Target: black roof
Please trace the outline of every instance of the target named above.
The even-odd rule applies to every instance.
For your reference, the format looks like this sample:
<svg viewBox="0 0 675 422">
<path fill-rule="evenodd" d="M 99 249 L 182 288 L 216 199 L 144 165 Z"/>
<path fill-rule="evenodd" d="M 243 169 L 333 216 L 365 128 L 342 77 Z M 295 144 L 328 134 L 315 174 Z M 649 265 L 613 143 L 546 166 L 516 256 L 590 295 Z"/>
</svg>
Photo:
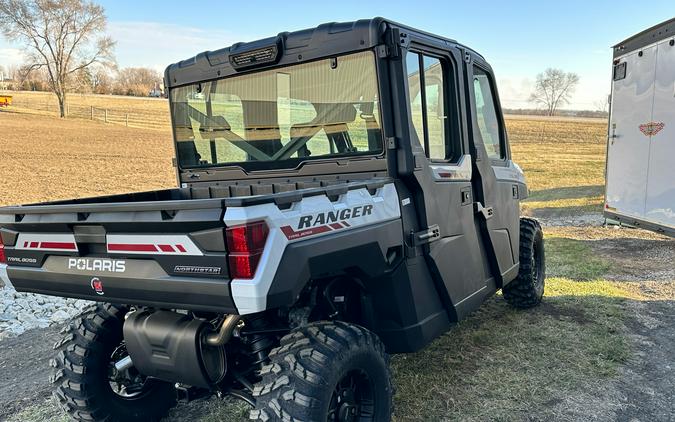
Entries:
<svg viewBox="0 0 675 422">
<path fill-rule="evenodd" d="M 290 32 L 283 32 L 273 37 L 245 43 L 236 43 L 229 47 L 213 51 L 203 52 L 191 58 L 171 65 L 166 69 L 165 82 L 167 88 L 231 75 L 237 72 L 231 65 L 230 56 L 272 45 L 282 45 L 281 57 L 277 65 L 287 65 L 371 48 L 383 44 L 386 29 L 393 27 L 416 33 L 443 43 L 458 45 L 456 41 L 409 27 L 380 17 L 369 19 L 350 22 L 335 22 L 322 24 L 316 27 Z"/>
<path fill-rule="evenodd" d="M 667 38 L 675 37 L 675 17 L 669 20 L 656 25 L 630 37 L 623 41 L 613 46 L 614 54 L 615 58 L 629 52 L 634 51 Z"/>
</svg>

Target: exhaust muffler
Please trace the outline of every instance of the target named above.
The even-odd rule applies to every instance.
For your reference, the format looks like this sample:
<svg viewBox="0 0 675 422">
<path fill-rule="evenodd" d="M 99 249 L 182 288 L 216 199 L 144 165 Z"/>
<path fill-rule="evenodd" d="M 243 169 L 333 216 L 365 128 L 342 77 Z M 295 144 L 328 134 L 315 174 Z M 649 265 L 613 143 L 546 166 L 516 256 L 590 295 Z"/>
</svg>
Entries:
<svg viewBox="0 0 675 422">
<path fill-rule="evenodd" d="M 218 330 L 214 332 L 208 322 L 183 314 L 167 311 L 137 311 L 127 315 L 123 328 L 126 347 L 134 367 L 142 374 L 165 381 L 206 388 L 211 388 L 225 377 L 227 366 L 224 346 L 231 337 L 233 331 L 239 321 L 240 317 L 236 315 L 227 316 Z"/>
</svg>

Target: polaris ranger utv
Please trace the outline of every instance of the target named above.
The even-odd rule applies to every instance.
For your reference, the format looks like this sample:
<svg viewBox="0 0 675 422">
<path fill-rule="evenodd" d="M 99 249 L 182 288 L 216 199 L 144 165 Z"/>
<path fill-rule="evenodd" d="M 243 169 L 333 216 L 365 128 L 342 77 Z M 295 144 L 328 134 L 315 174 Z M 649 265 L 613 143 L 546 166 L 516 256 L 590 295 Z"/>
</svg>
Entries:
<svg viewBox="0 0 675 422">
<path fill-rule="evenodd" d="M 160 419 L 175 402 L 216 394 L 237 396 L 252 405 L 250 418 L 261 421 L 389 421 L 393 392 L 387 354 L 414 352 L 433 341 L 501 288 L 506 301 L 521 309 L 539 304 L 544 290 L 544 256 L 542 230 L 536 221 L 519 217 L 519 201 L 528 195 L 523 174 L 511 157 L 493 73 L 485 58 L 457 42 L 379 18 L 346 23 L 333 23 L 201 54 L 168 67 L 165 74 L 174 133 L 178 184 L 177 189 L 0 208 L 2 277 L 20 291 L 100 301 L 69 324 L 52 363 L 56 397 L 73 419 L 85 421 L 146 421 Z"/>
</svg>

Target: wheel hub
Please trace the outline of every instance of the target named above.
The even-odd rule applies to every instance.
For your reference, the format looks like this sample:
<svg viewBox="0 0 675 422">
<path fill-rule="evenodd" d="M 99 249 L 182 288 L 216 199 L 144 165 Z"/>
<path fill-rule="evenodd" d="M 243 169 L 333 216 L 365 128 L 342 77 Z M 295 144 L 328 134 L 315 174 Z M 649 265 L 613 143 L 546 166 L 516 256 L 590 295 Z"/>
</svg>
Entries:
<svg viewBox="0 0 675 422">
<path fill-rule="evenodd" d="M 110 359 L 108 371 L 108 381 L 113 392 L 120 397 L 129 399 L 137 397 L 145 393 L 147 385 L 147 379 L 140 374 L 132 367 L 119 371 L 114 364 L 128 355 L 124 344 L 120 344 L 113 352 Z"/>
<path fill-rule="evenodd" d="M 373 420 L 373 406 L 372 385 L 370 379 L 363 371 L 355 370 L 345 375 L 338 383 L 333 392 L 327 420 L 330 422 L 353 422 L 359 420 Z"/>
<path fill-rule="evenodd" d="M 337 412 L 337 421 L 342 422 L 351 422 L 355 420 L 358 412 L 358 406 L 353 389 L 342 389 L 338 394 L 338 400 L 339 406 Z"/>
</svg>

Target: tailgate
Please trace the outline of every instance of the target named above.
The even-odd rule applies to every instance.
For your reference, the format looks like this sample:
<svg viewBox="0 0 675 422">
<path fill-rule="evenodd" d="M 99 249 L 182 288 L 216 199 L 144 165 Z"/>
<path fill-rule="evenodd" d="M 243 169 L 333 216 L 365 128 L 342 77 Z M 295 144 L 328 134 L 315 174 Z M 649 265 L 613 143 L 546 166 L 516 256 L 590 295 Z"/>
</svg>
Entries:
<svg viewBox="0 0 675 422">
<path fill-rule="evenodd" d="M 80 204 L 33 206 L 26 208 L 16 207 L 0 211 L 0 230 L 7 262 L 7 277 L 18 291 L 85 299 L 160 307 L 232 313 L 236 311 L 230 292 L 223 218 L 224 208 L 222 201 L 213 199 L 84 205 Z"/>
</svg>

